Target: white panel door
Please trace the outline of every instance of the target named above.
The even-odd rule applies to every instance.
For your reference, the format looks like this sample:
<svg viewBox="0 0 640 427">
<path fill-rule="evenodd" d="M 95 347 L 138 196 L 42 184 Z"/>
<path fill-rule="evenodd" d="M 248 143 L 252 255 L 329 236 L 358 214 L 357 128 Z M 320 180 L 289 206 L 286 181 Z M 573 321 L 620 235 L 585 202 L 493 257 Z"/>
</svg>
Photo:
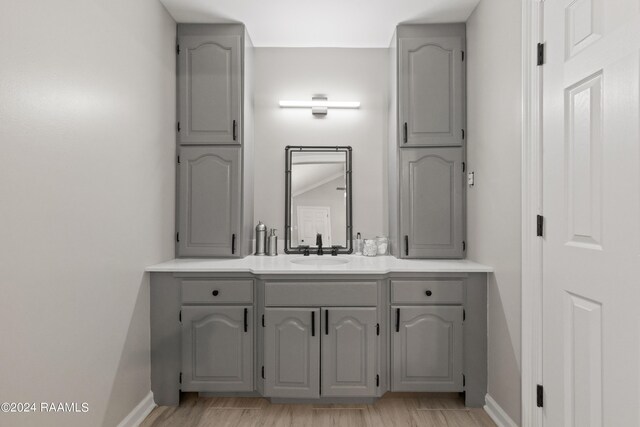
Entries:
<svg viewBox="0 0 640 427">
<path fill-rule="evenodd" d="M 299 245 L 316 246 L 316 240 L 317 234 L 322 234 L 323 247 L 331 246 L 332 242 L 331 235 L 331 226 L 330 207 L 320 207 L 298 206 L 297 209 Z"/>
<path fill-rule="evenodd" d="M 544 424 L 549 427 L 640 426 L 640 312 L 637 307 L 640 300 L 640 96 L 640 2 L 636 0 L 557 0 L 544 2 L 546 62 L 543 68 L 543 211 L 545 218 L 543 253 L 543 346 Z"/>
</svg>

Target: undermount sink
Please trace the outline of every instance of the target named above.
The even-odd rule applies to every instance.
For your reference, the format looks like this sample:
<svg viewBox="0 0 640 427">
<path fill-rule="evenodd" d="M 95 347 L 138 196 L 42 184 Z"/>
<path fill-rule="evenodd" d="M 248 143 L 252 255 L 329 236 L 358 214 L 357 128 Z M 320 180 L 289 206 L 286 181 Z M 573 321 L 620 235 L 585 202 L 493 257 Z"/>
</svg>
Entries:
<svg viewBox="0 0 640 427">
<path fill-rule="evenodd" d="M 314 265 L 318 266 L 337 265 L 346 264 L 350 262 L 350 260 L 346 258 L 340 257 L 312 257 L 307 258 L 296 258 L 291 260 L 290 262 L 295 264 L 304 265 Z"/>
</svg>

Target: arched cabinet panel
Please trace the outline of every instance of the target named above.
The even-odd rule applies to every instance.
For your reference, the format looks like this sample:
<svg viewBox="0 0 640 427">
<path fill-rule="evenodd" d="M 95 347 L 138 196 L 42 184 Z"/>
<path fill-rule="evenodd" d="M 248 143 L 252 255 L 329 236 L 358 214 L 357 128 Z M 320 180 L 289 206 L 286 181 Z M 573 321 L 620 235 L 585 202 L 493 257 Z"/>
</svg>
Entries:
<svg viewBox="0 0 640 427">
<path fill-rule="evenodd" d="M 182 310 L 182 341 L 183 347 L 182 356 L 183 374 L 181 387 L 183 391 L 253 391 L 253 328 L 250 327 L 253 310 L 252 306 L 184 306 Z M 245 329 L 245 310 L 247 319 Z"/>
<path fill-rule="evenodd" d="M 445 36 L 447 37 L 400 38 L 399 107 L 400 146 L 459 146 L 463 144 L 464 110 L 463 60 L 462 56 L 463 36 Z"/>
<path fill-rule="evenodd" d="M 424 306 L 420 307 L 394 306 L 391 311 L 395 328 L 392 334 L 392 391 L 463 391 L 462 363 L 463 359 L 463 335 L 462 331 L 463 311 L 462 306 Z"/>
<path fill-rule="evenodd" d="M 319 398 L 320 350 L 319 328 L 320 322 L 319 309 L 313 308 L 266 308 L 265 313 L 264 346 L 264 364 L 265 394 L 270 397 L 305 398 Z"/>
<path fill-rule="evenodd" d="M 402 244 L 400 256 L 407 258 L 463 258 L 464 222 L 462 148 L 452 147 L 453 148 L 406 149 L 401 151 L 401 228 Z"/>
<path fill-rule="evenodd" d="M 220 35 L 179 35 L 178 69 L 179 105 L 179 124 L 178 137 L 180 144 L 241 144 L 239 133 L 241 126 L 241 36 L 231 35 L 226 36 Z"/>
<path fill-rule="evenodd" d="M 322 308 L 322 396 L 375 396 L 376 392 L 376 308 Z"/>
<path fill-rule="evenodd" d="M 240 232 L 241 152 L 239 147 L 182 147 L 180 157 L 179 169 L 178 232 L 178 256 L 237 256 Z"/>
</svg>

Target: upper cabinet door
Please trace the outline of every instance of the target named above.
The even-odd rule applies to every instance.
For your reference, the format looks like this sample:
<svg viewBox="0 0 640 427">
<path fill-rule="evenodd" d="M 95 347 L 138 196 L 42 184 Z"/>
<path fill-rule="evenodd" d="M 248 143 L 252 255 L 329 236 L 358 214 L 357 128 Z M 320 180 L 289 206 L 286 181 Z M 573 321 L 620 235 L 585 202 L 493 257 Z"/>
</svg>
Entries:
<svg viewBox="0 0 640 427">
<path fill-rule="evenodd" d="M 180 144 L 241 144 L 240 132 L 242 128 L 241 119 L 241 36 L 188 36 L 184 35 L 179 38 L 178 74 L 179 84 L 179 125 L 178 138 Z"/>
<path fill-rule="evenodd" d="M 445 37 L 411 38 L 400 38 L 399 43 L 400 54 L 399 73 L 399 146 L 449 146 L 462 145 L 464 137 L 464 104 L 463 63 L 462 52 L 463 36 L 447 36 Z"/>
<path fill-rule="evenodd" d="M 319 380 L 320 370 L 320 317 L 319 309 L 311 308 L 266 308 L 265 313 L 264 346 L 264 362 L 265 396 L 272 397 L 303 398 L 318 398 L 320 394 Z"/>
<path fill-rule="evenodd" d="M 335 397 L 362 396 L 375 396 L 376 390 L 376 350 L 377 346 L 376 337 L 376 307 L 369 308 L 331 308 L 323 309 L 322 316 L 322 395 Z"/>
<path fill-rule="evenodd" d="M 462 258 L 464 254 L 464 240 L 463 155 L 463 148 L 459 147 L 449 148 L 412 149 L 400 150 L 401 171 L 400 207 L 401 215 L 400 227 L 401 235 L 401 245 L 400 258 Z"/>
<path fill-rule="evenodd" d="M 197 256 L 228 257 L 239 256 L 240 228 L 240 214 L 241 210 L 240 193 L 241 178 L 240 173 L 241 147 L 181 147 L 180 152 L 178 206 L 178 256 Z"/>
</svg>

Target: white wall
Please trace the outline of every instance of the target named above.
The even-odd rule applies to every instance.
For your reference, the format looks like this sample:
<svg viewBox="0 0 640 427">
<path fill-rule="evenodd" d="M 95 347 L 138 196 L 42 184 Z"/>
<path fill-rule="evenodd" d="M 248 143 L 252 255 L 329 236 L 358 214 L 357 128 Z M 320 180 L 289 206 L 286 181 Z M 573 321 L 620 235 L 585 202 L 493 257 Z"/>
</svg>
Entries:
<svg viewBox="0 0 640 427">
<path fill-rule="evenodd" d="M 2 164 L 0 172 L 0 276 L 2 295 L 0 306 L 0 402 L 88 402 L 88 414 L 0 414 L 0 425 L 115 426 L 149 393 L 149 286 L 144 267 L 173 257 L 174 216 L 175 24 L 157 0 L 61 0 L 55 1 L 3 0 L 0 6 L 0 145 Z"/>
<path fill-rule="evenodd" d="M 488 298 L 489 311 L 488 324 L 489 393 L 514 421 L 520 423 L 521 413 L 520 381 L 521 371 L 521 312 L 520 308 L 521 288 L 521 228 L 521 140 L 520 136 L 521 116 L 521 2 L 514 0 L 482 0 L 467 22 L 468 130 L 468 162 L 470 171 L 475 171 L 476 185 L 468 190 L 468 258 L 494 266 L 496 272 L 489 277 Z"/>
<path fill-rule="evenodd" d="M 269 227 L 276 227 L 280 236 L 284 236 L 284 194 L 285 190 L 284 157 L 286 145 L 349 145 L 353 147 L 353 212 L 354 232 L 362 232 L 363 237 L 373 237 L 387 232 L 386 183 L 387 177 L 385 155 L 388 107 L 388 53 L 386 49 L 282 48 L 256 48 L 255 56 L 255 221 L 261 220 Z M 361 101 L 361 108 L 357 110 L 330 110 L 325 118 L 314 118 L 309 109 L 280 109 L 278 100 L 308 100 L 316 93 L 327 94 L 330 100 L 343 101 Z"/>
</svg>

